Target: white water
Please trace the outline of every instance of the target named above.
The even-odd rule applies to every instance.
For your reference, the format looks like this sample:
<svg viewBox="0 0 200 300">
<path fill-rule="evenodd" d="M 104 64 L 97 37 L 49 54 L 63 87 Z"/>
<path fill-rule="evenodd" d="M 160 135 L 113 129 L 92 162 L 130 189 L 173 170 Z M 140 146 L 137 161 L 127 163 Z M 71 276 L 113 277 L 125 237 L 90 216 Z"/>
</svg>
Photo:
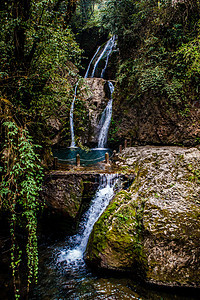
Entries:
<svg viewBox="0 0 200 300">
<path fill-rule="evenodd" d="M 75 87 L 74 96 L 71 106 L 70 111 L 70 125 L 71 139 L 71 143 L 70 148 L 74 148 L 76 147 L 75 142 L 74 128 L 73 115 L 74 109 L 74 105 L 76 98 L 77 95 L 78 81 Z"/>
<path fill-rule="evenodd" d="M 83 259 L 89 237 L 95 223 L 99 218 L 107 206 L 114 195 L 114 188 L 117 178 L 117 174 L 104 174 L 106 175 L 101 175 L 99 187 L 91 203 L 89 210 L 86 212 L 82 221 L 80 224 L 78 233 L 74 236 L 70 237 L 68 244 L 69 244 L 69 248 L 65 250 L 61 250 L 60 254 L 58 257 L 58 263 L 67 262 L 68 269 L 75 266 L 79 268 L 84 266 L 84 261 Z"/>
<path fill-rule="evenodd" d="M 107 105 L 102 114 L 101 119 L 99 124 L 100 130 L 98 141 L 98 148 L 105 148 L 107 141 L 108 133 L 111 121 L 112 115 L 112 102 L 113 102 L 112 98 L 112 94 L 114 91 L 114 87 L 113 85 L 109 80 L 108 83 L 111 95 L 111 99 L 109 100 Z"/>
<path fill-rule="evenodd" d="M 92 63 L 95 58 L 97 55 L 101 47 L 100 45 L 97 50 L 91 60 L 89 64 L 85 75 L 84 78 L 88 78 L 89 71 Z"/>
<path fill-rule="evenodd" d="M 101 54 L 97 60 L 94 66 L 91 77 L 94 78 L 96 69 L 100 61 L 106 53 L 107 58 L 106 60 L 106 64 L 103 70 L 102 71 L 102 72 L 105 71 L 106 68 L 108 63 L 108 59 L 112 51 L 113 45 L 114 47 L 115 36 L 114 36 L 110 38 L 106 44 Z M 101 77 L 102 79 L 102 76 Z"/>
<path fill-rule="evenodd" d="M 111 99 L 109 100 L 107 105 L 102 114 L 102 116 L 99 124 L 100 132 L 98 139 L 98 148 L 105 148 L 107 141 L 108 132 L 111 120 L 112 114 L 112 94 L 114 90 L 114 85 L 110 82 L 108 82 L 111 94 Z M 94 66 L 91 77 L 93 78 L 95 74 L 95 72 L 100 61 L 104 56 L 106 56 L 106 60 L 104 68 L 102 70 L 101 74 L 101 78 L 103 78 L 105 72 L 108 64 L 109 57 L 112 52 L 113 47 L 115 43 L 115 36 L 114 36 L 109 39 L 100 55 L 99 56 Z M 74 106 L 77 94 L 78 83 L 77 83 L 75 88 L 74 97 L 71 105 L 70 112 L 70 125 L 71 139 L 71 143 L 70 148 L 75 148 L 76 146 L 75 142 L 74 127 L 73 117 L 74 115 Z M 97 56 L 99 52 L 101 47 L 98 47 L 97 51 L 96 52 L 92 58 L 89 64 L 85 75 L 84 78 L 88 78 L 89 71 L 92 63 Z"/>
<path fill-rule="evenodd" d="M 106 70 L 108 63 L 109 57 L 112 52 L 113 47 L 115 43 L 115 34 L 111 39 L 110 48 L 107 54 L 106 61 L 104 68 L 101 73 L 101 78 L 104 78 L 104 74 Z"/>
</svg>

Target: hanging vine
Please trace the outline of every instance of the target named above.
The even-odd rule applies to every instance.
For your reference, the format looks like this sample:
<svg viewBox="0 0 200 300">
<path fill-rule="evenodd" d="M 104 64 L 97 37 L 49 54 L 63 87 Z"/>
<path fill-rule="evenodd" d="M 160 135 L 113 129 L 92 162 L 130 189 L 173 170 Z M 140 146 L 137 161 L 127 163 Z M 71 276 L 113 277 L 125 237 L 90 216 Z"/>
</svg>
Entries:
<svg viewBox="0 0 200 300">
<path fill-rule="evenodd" d="M 27 265 L 27 294 L 29 291 L 31 282 L 37 281 L 38 267 L 37 233 L 36 235 L 37 223 L 37 212 L 41 205 L 38 199 L 40 189 L 43 175 L 41 164 L 38 156 L 35 151 L 36 147 L 40 147 L 33 144 L 27 129 L 21 129 L 13 120 L 4 122 L 3 126 L 5 130 L 5 141 L 2 158 L 3 167 L 1 167 L 2 179 L 0 186 L 0 208 L 8 211 L 10 215 L 11 255 L 11 265 L 13 278 L 15 298 L 19 300 L 20 294 L 20 279 L 19 270 L 22 259 L 26 261 Z M 26 247 L 24 252 L 23 244 L 22 246 L 17 240 L 17 228 L 19 228 L 22 223 L 26 230 Z"/>
</svg>

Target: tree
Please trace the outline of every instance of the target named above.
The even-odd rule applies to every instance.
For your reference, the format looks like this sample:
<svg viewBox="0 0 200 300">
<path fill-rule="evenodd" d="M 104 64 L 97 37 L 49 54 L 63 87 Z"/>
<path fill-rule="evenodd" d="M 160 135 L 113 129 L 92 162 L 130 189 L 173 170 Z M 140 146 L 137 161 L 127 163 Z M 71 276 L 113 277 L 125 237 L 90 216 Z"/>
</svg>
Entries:
<svg viewBox="0 0 200 300">
<path fill-rule="evenodd" d="M 2 181 L 0 185 L 0 209 L 8 212 L 10 221 L 11 245 L 11 264 L 14 281 L 15 298 L 19 298 L 19 286 L 20 264 L 22 256 L 27 263 L 27 294 L 29 291 L 31 282 L 37 280 L 38 262 L 36 229 L 37 225 L 37 212 L 41 205 L 38 198 L 42 177 L 41 163 L 38 153 L 44 153 L 49 146 L 48 135 L 48 120 L 53 117 L 58 116 L 62 108 L 70 105 L 70 98 L 77 75 L 81 51 L 68 25 L 76 8 L 77 0 L 70 0 L 66 1 L 58 0 L 9 0 L 0 2 L 0 50 L 1 54 L 0 69 L 0 149 L 1 156 L 0 167 L 0 173 Z M 27 242 L 26 251 L 22 248 L 16 237 L 16 233 L 22 224 L 23 232 Z M 45 147 L 41 150 L 34 144 L 39 144 Z"/>
</svg>

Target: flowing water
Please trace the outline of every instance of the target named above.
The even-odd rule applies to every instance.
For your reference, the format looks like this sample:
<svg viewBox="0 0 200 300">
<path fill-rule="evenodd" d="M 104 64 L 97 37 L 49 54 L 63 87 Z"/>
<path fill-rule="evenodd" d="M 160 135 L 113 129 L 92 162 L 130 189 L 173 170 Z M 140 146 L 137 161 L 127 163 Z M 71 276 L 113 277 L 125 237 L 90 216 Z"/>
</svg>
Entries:
<svg viewBox="0 0 200 300">
<path fill-rule="evenodd" d="M 77 94 L 78 82 L 75 87 L 74 96 L 71 106 L 70 111 L 70 123 L 71 139 L 71 146 L 69 147 L 73 148 L 76 147 L 75 142 L 74 127 L 73 117 L 74 107 L 75 102 Z"/>
<path fill-rule="evenodd" d="M 29 299 L 32 300 L 83 300 L 108 300 L 141 299 L 145 300 L 149 299 L 154 300 L 194 300 L 198 299 L 198 295 L 194 295 L 190 292 L 188 296 L 184 290 L 182 294 L 174 290 L 169 291 L 163 290 L 153 290 L 140 283 L 136 282 L 131 279 L 131 274 L 128 279 L 124 274 L 117 277 L 112 274 L 94 273 L 86 264 L 84 260 L 84 256 L 89 236 L 95 223 L 107 206 L 114 195 L 115 186 L 118 180 L 118 176 L 114 174 L 101 175 L 99 186 L 88 210 L 82 217 L 77 234 L 67 237 L 65 241 L 57 243 L 48 247 L 44 246 L 40 248 L 39 254 L 40 260 L 40 265 L 38 285 Z"/>
<path fill-rule="evenodd" d="M 115 44 L 115 36 L 112 36 L 108 41 L 102 51 L 100 51 L 101 47 L 98 47 L 97 51 L 96 52 L 92 58 L 89 64 L 85 75 L 84 78 L 88 78 L 89 74 L 90 68 L 94 60 L 96 59 L 96 61 L 94 65 L 91 77 L 94 78 L 98 65 L 101 60 L 105 58 L 105 65 L 101 72 L 101 78 L 103 78 L 107 67 L 109 58 Z M 107 106 L 103 112 L 102 117 L 100 123 L 100 132 L 98 140 L 98 148 L 105 148 L 107 141 L 107 137 L 111 119 L 112 113 L 112 94 L 114 90 L 114 85 L 110 82 L 108 82 L 109 88 L 110 88 L 111 98 L 108 103 Z M 76 146 L 75 142 L 74 127 L 73 117 L 74 111 L 74 106 L 76 98 L 77 93 L 78 83 L 77 83 L 75 88 L 74 97 L 71 105 L 70 114 L 70 120 L 71 142 L 71 148 L 75 148 Z"/>
<path fill-rule="evenodd" d="M 89 64 L 85 75 L 84 78 L 88 78 L 89 71 L 92 63 L 93 61 L 96 57 L 99 52 L 99 51 L 101 47 L 100 45 L 97 50 L 91 60 Z"/>
<path fill-rule="evenodd" d="M 104 68 L 101 73 L 101 78 L 103 78 L 103 73 L 105 72 L 108 62 L 109 57 L 112 51 L 115 41 L 115 36 L 114 36 L 110 38 L 106 44 L 103 50 L 96 61 L 93 69 L 91 77 L 93 78 L 95 77 L 95 73 L 97 69 L 97 67 L 101 59 L 105 56 L 106 56 L 106 63 Z"/>
<path fill-rule="evenodd" d="M 106 59 L 105 65 L 101 73 L 101 78 L 104 78 L 104 76 L 108 63 L 109 57 L 112 52 L 115 42 L 115 34 L 110 40 L 110 46 L 107 54 Z"/>
<path fill-rule="evenodd" d="M 66 248 L 60 252 L 58 259 L 58 263 L 65 261 L 67 262 L 67 267 L 71 273 L 71 267 L 75 266 L 77 269 L 81 268 L 85 265 L 83 257 L 85 252 L 89 236 L 95 223 L 103 212 L 109 203 L 114 194 L 114 188 L 117 178 L 117 174 L 108 174 L 106 175 L 100 175 L 100 184 L 95 196 L 91 202 L 90 208 L 88 210 L 85 214 L 80 224 L 78 233 L 74 236 L 73 236 L 68 240 L 68 244 Z"/>
<path fill-rule="evenodd" d="M 109 100 L 107 105 L 103 112 L 100 122 L 99 126 L 101 127 L 98 139 L 98 148 L 103 148 L 106 146 L 107 142 L 108 133 L 111 121 L 112 115 L 112 102 L 113 102 L 112 98 L 112 94 L 114 90 L 114 88 L 113 84 L 109 81 L 108 80 L 109 90 L 110 88 L 111 99 Z"/>
</svg>

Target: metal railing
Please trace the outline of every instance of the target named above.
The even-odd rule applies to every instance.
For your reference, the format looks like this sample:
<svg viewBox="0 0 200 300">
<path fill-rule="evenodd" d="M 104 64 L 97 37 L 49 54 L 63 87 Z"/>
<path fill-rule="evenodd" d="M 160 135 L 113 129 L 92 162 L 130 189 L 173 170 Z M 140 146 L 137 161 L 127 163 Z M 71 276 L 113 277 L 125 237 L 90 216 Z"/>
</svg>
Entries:
<svg viewBox="0 0 200 300">
<path fill-rule="evenodd" d="M 71 165 L 74 164 L 79 167 L 80 167 L 82 163 L 82 165 L 93 162 L 92 163 L 94 164 L 98 162 L 100 162 L 104 160 L 107 165 L 109 165 L 110 161 L 116 154 L 116 150 L 115 149 L 110 157 L 109 156 L 108 152 L 106 152 L 104 156 L 99 157 L 92 159 L 85 159 L 81 158 L 79 154 L 76 155 L 76 157 L 69 159 L 59 159 L 58 157 L 54 157 L 54 168 L 57 169 L 59 163 L 63 163 Z M 124 145 L 124 149 L 128 148 L 127 147 L 127 140 L 125 140 Z M 120 145 L 119 148 L 119 153 L 123 152 L 122 151 L 122 145 Z"/>
</svg>

